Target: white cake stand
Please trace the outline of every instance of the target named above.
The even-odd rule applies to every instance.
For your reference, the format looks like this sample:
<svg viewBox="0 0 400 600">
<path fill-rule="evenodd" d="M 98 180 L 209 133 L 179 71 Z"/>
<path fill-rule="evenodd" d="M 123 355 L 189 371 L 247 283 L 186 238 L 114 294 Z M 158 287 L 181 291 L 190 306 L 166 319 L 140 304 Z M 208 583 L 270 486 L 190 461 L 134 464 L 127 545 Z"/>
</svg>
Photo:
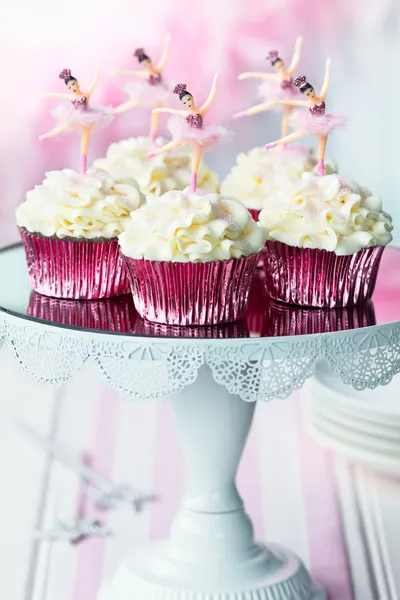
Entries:
<svg viewBox="0 0 400 600">
<path fill-rule="evenodd" d="M 235 485 L 236 472 L 254 415 L 256 401 L 287 397 L 313 374 L 317 361 L 327 360 L 335 374 L 359 389 L 387 384 L 400 369 L 400 308 L 397 320 L 368 326 L 375 315 L 372 308 L 354 312 L 298 311 L 292 308 L 266 306 L 266 298 L 256 289 L 247 323 L 212 329 L 174 329 L 151 326 L 135 318 L 128 298 L 117 301 L 82 305 L 30 296 L 23 250 L 19 245 L 0 251 L 0 340 L 11 350 L 24 371 L 35 379 L 48 384 L 61 384 L 82 370 L 87 361 L 93 361 L 112 388 L 135 399 L 171 399 L 188 469 L 188 487 L 168 540 L 155 543 L 126 559 L 109 585 L 100 592 L 100 600 L 324 600 L 326 594 L 311 578 L 305 567 L 294 553 L 277 545 L 255 543 L 252 524 Z M 132 333 L 117 333 L 72 326 L 87 318 L 89 326 L 106 328 L 106 316 L 112 330 L 132 329 Z M 344 327 L 353 329 L 301 335 L 303 328 L 308 331 L 330 330 Z M 400 253 L 395 250 L 387 250 L 388 259 L 395 265 Z M 383 295 L 386 278 L 381 276 L 378 297 Z M 275 337 L 262 336 L 266 331 L 275 332 Z M 288 333 L 297 335 L 279 336 L 286 328 Z"/>
</svg>

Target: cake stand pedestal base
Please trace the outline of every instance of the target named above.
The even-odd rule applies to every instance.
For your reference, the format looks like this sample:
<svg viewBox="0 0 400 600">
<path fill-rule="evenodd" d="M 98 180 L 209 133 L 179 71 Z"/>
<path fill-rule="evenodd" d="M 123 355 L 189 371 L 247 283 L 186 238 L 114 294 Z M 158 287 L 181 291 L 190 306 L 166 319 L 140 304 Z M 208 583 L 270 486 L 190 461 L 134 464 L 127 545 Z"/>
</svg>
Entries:
<svg viewBox="0 0 400 600">
<path fill-rule="evenodd" d="M 169 542 L 158 542 L 139 554 L 128 559 L 122 564 L 113 581 L 99 596 L 99 600 L 322 600 L 326 600 L 326 595 L 321 587 L 313 584 L 307 571 L 297 556 L 277 545 L 272 545 L 268 548 L 258 547 L 256 554 L 247 561 L 239 562 L 210 563 L 206 561 L 193 564 L 175 561 L 170 557 Z"/>
<path fill-rule="evenodd" d="M 308 572 L 299 559 L 291 552 L 275 545 L 268 547 L 255 542 L 252 523 L 245 511 L 235 483 L 237 469 L 253 419 L 256 404 L 229 393 L 226 388 L 215 383 L 208 366 L 200 368 L 196 382 L 171 398 L 179 437 L 183 450 L 187 467 L 187 491 L 182 501 L 181 508 L 173 522 L 169 540 L 152 544 L 123 563 L 111 584 L 100 592 L 99 600 L 325 600 L 326 596 L 322 589 L 313 583 Z"/>
</svg>

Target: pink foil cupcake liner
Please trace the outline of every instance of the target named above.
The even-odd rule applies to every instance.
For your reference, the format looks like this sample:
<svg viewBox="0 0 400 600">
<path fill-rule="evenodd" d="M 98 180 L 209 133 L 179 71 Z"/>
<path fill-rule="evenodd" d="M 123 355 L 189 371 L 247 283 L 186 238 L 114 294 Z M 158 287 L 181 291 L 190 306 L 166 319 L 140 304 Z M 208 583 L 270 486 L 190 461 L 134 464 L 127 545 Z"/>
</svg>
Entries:
<svg viewBox="0 0 400 600">
<path fill-rule="evenodd" d="M 263 257 L 265 273 L 265 282 L 268 295 L 275 300 L 295 305 L 324 308 L 344 307 L 356 305 L 368 301 L 372 296 L 374 289 L 379 266 L 384 247 L 370 247 L 348 256 L 338 256 L 333 252 L 329 252 L 325 250 L 300 248 L 277 242 L 267 241 L 266 246 L 266 251 Z"/>
<path fill-rule="evenodd" d="M 254 221 L 258 222 L 258 218 L 261 211 L 260 210 L 252 209 L 249 208 L 248 210 L 254 220 Z"/>
<path fill-rule="evenodd" d="M 33 234 L 24 229 L 19 228 L 26 255 L 30 285 L 38 293 L 52 297 L 68 299 L 82 299 L 86 300 L 108 298 L 129 293 L 129 283 L 123 261 L 121 257 L 117 238 L 100 240 L 102 241 L 61 239 Z"/>
<path fill-rule="evenodd" d="M 28 315 L 35 318 L 65 325 L 105 331 L 120 332 L 128 333 L 133 332 L 137 315 L 131 296 L 127 295 L 117 298 L 101 300 L 67 300 L 47 297 L 32 291 L 27 311 Z"/>
<path fill-rule="evenodd" d="M 314 334 L 341 331 L 346 331 L 352 329 L 356 329 L 375 325 L 376 321 L 374 307 L 371 301 L 365 303 L 357 306 L 342 308 L 302 308 L 278 303 L 270 300 L 267 305 L 265 314 L 265 318 L 261 333 L 262 336 L 284 336 Z"/>
<path fill-rule="evenodd" d="M 265 320 L 266 309 L 269 299 L 265 287 L 265 279 L 264 270 L 257 269 L 255 274 L 253 280 L 249 295 L 248 308 L 246 319 L 250 334 L 257 336 L 261 336 Z"/>
<path fill-rule="evenodd" d="M 245 315 L 247 308 L 249 291 L 257 263 L 263 251 L 250 256 L 232 260 L 197 263 L 180 263 L 139 260 L 124 257 L 136 309 L 141 316 L 149 321 L 171 325 L 214 325 L 236 321 Z"/>
</svg>

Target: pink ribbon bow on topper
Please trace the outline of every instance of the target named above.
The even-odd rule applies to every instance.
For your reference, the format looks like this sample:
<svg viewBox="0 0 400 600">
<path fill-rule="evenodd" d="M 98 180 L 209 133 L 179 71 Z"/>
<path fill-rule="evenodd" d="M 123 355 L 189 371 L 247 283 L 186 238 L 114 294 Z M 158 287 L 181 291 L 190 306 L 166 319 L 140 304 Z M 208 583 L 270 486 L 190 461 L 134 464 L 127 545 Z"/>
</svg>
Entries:
<svg viewBox="0 0 400 600">
<path fill-rule="evenodd" d="M 137 48 L 134 53 L 133 55 L 134 57 L 138 57 L 143 54 L 144 54 L 144 49 L 142 48 Z"/>
</svg>

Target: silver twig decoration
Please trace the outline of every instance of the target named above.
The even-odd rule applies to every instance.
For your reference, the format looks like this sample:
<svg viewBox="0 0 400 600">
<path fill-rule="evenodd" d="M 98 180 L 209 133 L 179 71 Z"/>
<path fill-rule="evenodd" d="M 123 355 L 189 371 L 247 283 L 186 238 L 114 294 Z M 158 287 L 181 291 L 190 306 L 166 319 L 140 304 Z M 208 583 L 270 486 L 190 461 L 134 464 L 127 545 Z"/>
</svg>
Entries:
<svg viewBox="0 0 400 600">
<path fill-rule="evenodd" d="M 141 512 L 145 503 L 157 500 L 156 496 L 152 494 L 147 494 L 139 492 L 131 486 L 127 484 L 128 485 L 114 485 L 111 489 L 100 494 L 96 500 L 96 507 L 103 510 L 108 510 L 116 508 L 120 502 L 131 504 L 137 512 Z"/>
<path fill-rule="evenodd" d="M 96 506 L 101 509 L 107 510 L 116 508 L 120 503 L 127 503 L 131 505 L 136 512 L 140 512 L 146 503 L 156 501 L 158 498 L 155 494 L 147 493 L 134 489 L 130 484 L 122 485 L 115 485 L 99 474 L 80 460 L 74 457 L 62 446 L 47 437 L 43 437 L 34 430 L 25 424 L 20 424 L 21 429 L 33 439 L 35 440 L 38 445 L 76 474 L 97 489 L 100 493 L 96 501 Z"/>
<path fill-rule="evenodd" d="M 75 520 L 67 521 L 57 520 L 56 525 L 50 529 L 36 532 L 36 537 L 40 539 L 52 542 L 55 541 L 64 541 L 74 545 L 82 541 L 91 537 L 103 537 L 111 535 L 111 531 L 107 528 L 103 526 L 99 520 L 86 518 L 82 518 Z"/>
</svg>

